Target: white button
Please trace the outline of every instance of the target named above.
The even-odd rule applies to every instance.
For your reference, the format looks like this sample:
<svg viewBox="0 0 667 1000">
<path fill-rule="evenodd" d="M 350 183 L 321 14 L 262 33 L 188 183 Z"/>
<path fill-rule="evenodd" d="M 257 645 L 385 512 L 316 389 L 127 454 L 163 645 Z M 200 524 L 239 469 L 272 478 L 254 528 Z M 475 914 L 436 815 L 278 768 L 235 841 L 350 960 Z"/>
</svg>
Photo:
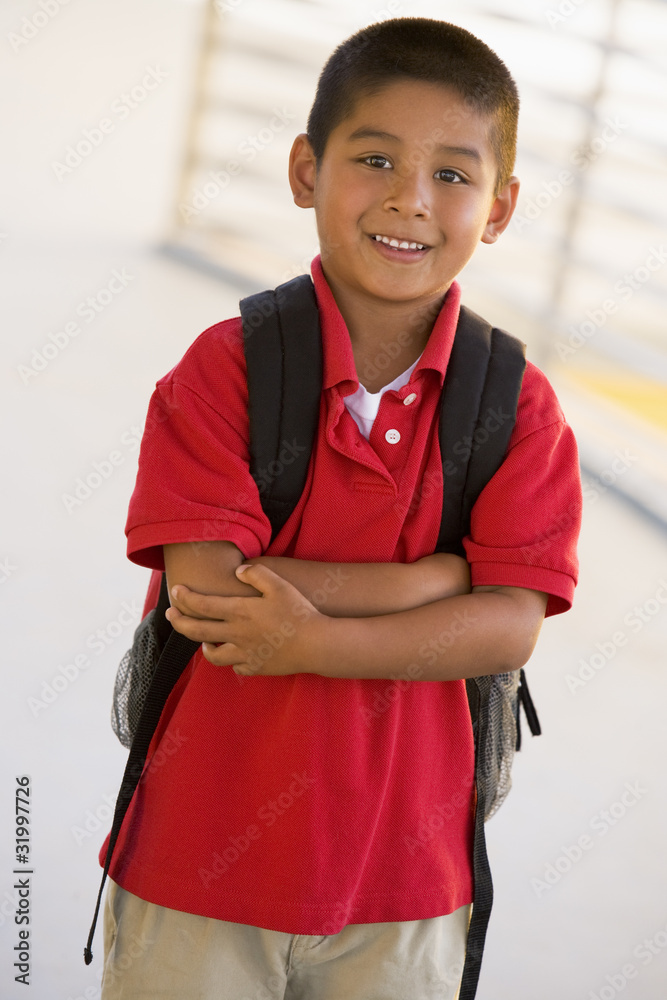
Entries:
<svg viewBox="0 0 667 1000">
<path fill-rule="evenodd" d="M 417 397 L 416 393 L 411 393 L 405 397 L 403 401 L 404 405 L 409 405 L 413 403 L 417 398 Z"/>
<path fill-rule="evenodd" d="M 391 444 L 399 443 L 401 435 L 399 431 L 395 429 L 391 429 L 386 432 L 385 437 L 386 441 Z"/>
</svg>

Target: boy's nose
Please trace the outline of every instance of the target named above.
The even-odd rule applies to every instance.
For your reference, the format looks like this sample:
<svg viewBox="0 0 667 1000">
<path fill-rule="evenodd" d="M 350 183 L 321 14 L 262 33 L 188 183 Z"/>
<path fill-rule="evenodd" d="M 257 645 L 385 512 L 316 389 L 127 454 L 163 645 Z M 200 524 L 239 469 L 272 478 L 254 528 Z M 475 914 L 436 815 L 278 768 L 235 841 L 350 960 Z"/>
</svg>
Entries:
<svg viewBox="0 0 667 1000">
<path fill-rule="evenodd" d="M 407 217 L 419 216 L 426 218 L 430 217 L 429 190 L 428 179 L 418 170 L 413 170 L 400 172 L 396 170 L 392 174 L 384 204 L 385 209 L 397 211 Z"/>
</svg>

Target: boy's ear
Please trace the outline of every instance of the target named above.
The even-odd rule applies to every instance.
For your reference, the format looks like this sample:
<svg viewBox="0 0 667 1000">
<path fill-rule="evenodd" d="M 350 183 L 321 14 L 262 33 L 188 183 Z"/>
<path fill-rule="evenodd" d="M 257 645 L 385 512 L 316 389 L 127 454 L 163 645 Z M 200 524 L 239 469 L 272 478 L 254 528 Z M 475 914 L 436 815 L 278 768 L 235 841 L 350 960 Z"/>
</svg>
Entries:
<svg viewBox="0 0 667 1000">
<path fill-rule="evenodd" d="M 482 236 L 481 241 L 488 244 L 494 243 L 508 225 L 516 207 L 520 183 L 518 177 L 512 176 L 505 186 L 496 197 L 492 205 L 487 222 Z"/>
<path fill-rule="evenodd" d="M 289 159 L 289 181 L 295 204 L 300 207 L 307 208 L 314 207 L 314 194 L 316 174 L 316 159 L 306 133 L 302 133 L 297 136 L 292 146 Z"/>
</svg>

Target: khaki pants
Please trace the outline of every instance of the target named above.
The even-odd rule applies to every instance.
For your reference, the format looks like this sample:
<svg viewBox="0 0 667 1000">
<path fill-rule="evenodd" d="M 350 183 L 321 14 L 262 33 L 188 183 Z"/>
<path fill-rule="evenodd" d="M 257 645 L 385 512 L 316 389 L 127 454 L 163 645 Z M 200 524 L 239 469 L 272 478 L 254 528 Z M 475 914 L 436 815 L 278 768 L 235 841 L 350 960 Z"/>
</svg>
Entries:
<svg viewBox="0 0 667 1000">
<path fill-rule="evenodd" d="M 110 881 L 104 909 L 105 964 L 102 985 L 102 1000 L 311 1000 L 454 1000 L 458 997 L 470 911 L 468 905 L 446 916 L 407 922 L 348 925 L 337 934 L 324 936 L 295 935 L 184 913 L 144 901 Z"/>
</svg>

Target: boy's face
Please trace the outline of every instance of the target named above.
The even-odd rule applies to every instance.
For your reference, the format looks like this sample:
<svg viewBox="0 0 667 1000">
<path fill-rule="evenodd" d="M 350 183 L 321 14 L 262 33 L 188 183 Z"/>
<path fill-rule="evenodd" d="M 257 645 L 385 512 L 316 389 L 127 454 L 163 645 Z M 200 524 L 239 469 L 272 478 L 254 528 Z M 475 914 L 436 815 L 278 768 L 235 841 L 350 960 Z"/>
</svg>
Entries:
<svg viewBox="0 0 667 1000">
<path fill-rule="evenodd" d="M 472 255 L 480 240 L 491 244 L 509 223 L 516 201 L 519 181 L 515 178 L 496 196 L 497 163 L 489 138 L 489 120 L 469 108 L 456 93 L 440 85 L 408 80 L 390 84 L 376 94 L 359 98 L 352 115 L 331 132 L 318 172 L 310 145 L 303 134 L 295 140 L 290 161 L 290 181 L 297 206 L 315 208 L 324 271 L 333 290 L 370 302 L 374 299 L 423 305 L 440 300 Z M 402 249 L 386 245 L 386 240 L 420 244 L 417 248 Z"/>
</svg>

